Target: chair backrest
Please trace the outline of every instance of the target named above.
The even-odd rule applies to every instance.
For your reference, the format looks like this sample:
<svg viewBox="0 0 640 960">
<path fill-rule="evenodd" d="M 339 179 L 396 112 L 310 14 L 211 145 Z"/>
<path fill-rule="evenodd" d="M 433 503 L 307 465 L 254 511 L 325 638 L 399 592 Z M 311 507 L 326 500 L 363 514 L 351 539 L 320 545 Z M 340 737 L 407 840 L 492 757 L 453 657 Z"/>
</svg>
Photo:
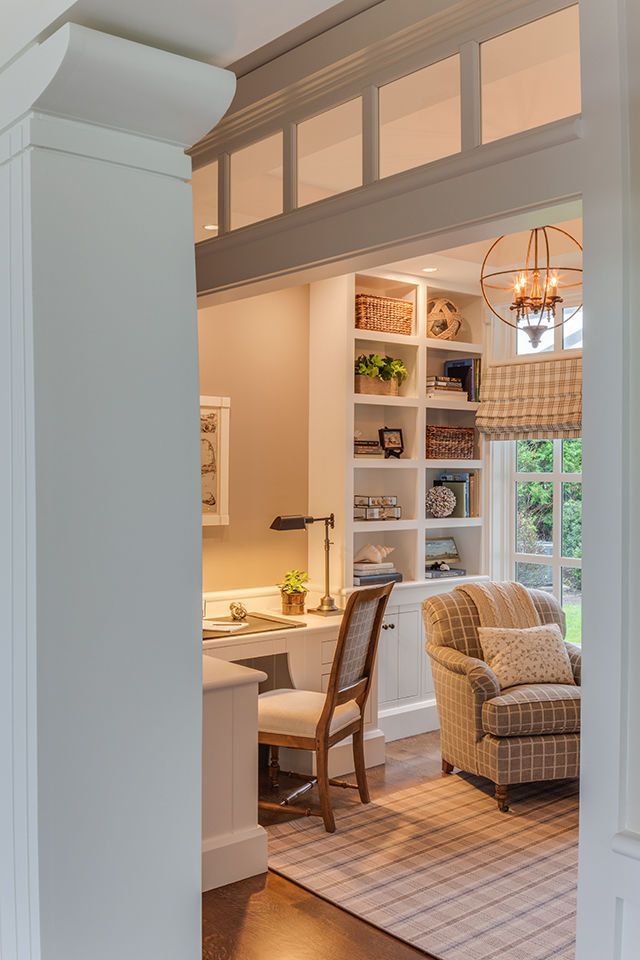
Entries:
<svg viewBox="0 0 640 960">
<path fill-rule="evenodd" d="M 480 624 L 477 608 L 468 595 L 461 590 L 455 590 L 432 597 L 423 602 L 423 615 L 427 645 L 451 647 L 469 656 L 482 659 L 482 652 L 477 630 Z M 566 631 L 566 620 L 561 605 L 555 597 L 541 590 L 529 590 L 542 624 L 558 623 L 564 637 Z"/>
<path fill-rule="evenodd" d="M 365 703 L 369 693 L 383 618 L 393 583 L 385 585 L 358 590 L 349 596 L 340 630 L 327 692 L 327 710 L 333 711 L 335 706 L 356 698 L 361 706 Z"/>
</svg>

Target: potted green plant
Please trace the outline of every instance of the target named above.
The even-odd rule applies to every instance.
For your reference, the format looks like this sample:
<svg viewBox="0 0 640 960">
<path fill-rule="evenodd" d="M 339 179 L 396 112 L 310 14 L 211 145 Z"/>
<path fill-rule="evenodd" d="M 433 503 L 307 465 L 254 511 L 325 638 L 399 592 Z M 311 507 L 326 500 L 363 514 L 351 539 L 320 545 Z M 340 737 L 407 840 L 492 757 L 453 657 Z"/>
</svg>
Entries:
<svg viewBox="0 0 640 960">
<path fill-rule="evenodd" d="M 293 569 L 285 573 L 283 581 L 276 585 L 281 589 L 282 605 L 282 612 L 286 615 L 303 615 L 305 612 L 305 602 L 307 593 L 307 589 L 305 585 L 309 579 L 309 574 L 305 571 Z"/>
<path fill-rule="evenodd" d="M 355 361 L 355 392 L 362 394 L 398 396 L 400 384 L 408 377 L 408 371 L 404 361 L 387 355 L 373 354 L 366 355 L 362 353 Z"/>
</svg>

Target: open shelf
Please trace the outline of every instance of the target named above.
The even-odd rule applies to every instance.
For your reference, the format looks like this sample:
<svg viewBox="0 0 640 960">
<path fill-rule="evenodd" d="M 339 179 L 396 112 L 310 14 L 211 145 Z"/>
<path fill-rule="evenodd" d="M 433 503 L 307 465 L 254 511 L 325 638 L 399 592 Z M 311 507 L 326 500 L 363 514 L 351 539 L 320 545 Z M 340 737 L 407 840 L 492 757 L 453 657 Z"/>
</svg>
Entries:
<svg viewBox="0 0 640 960">
<path fill-rule="evenodd" d="M 425 529 L 440 529 L 472 527 L 479 527 L 483 525 L 483 517 L 448 517 L 446 518 L 427 518 L 425 521 Z"/>
<path fill-rule="evenodd" d="M 484 352 L 483 345 L 479 343 L 437 339 L 437 338 L 428 337 L 426 341 L 428 350 L 434 350 L 458 353 L 467 353 L 473 355 L 481 356 Z"/>
<path fill-rule="evenodd" d="M 380 469 L 391 470 L 401 468 L 415 468 L 421 465 L 421 461 L 414 459 L 392 458 L 384 459 L 372 457 L 370 458 L 358 458 L 353 459 L 352 467 L 357 470 L 362 468 L 369 469 Z"/>
<path fill-rule="evenodd" d="M 480 459 L 427 459 L 423 462 L 427 468 L 437 470 L 451 470 L 449 471 L 461 470 L 482 469 L 484 466 L 484 461 Z"/>
<path fill-rule="evenodd" d="M 401 334 L 380 332 L 357 328 L 354 328 L 354 336 L 355 340 L 373 341 L 381 343 L 403 345 L 417 346 L 422 342 L 420 337 L 413 335 L 405 335 Z"/>
<path fill-rule="evenodd" d="M 380 396 L 354 393 L 353 398 L 355 404 L 372 405 L 376 406 L 417 407 L 420 405 L 420 401 L 415 397 L 408 397 Z"/>
<path fill-rule="evenodd" d="M 475 412 L 479 409 L 480 404 L 476 402 L 452 400 L 444 398 L 428 398 L 425 405 L 429 408 L 447 410 L 453 410 L 467 412 Z"/>
<path fill-rule="evenodd" d="M 353 521 L 354 532 L 358 533 L 367 532 L 403 531 L 416 529 L 417 523 L 415 519 L 406 519 L 401 520 L 363 521 Z"/>
</svg>

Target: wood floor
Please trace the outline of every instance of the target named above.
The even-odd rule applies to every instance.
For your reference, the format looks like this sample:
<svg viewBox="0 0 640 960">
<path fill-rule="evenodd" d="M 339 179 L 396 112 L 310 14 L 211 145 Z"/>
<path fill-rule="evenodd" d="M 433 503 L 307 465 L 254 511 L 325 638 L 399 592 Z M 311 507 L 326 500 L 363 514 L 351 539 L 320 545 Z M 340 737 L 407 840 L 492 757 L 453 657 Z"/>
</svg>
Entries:
<svg viewBox="0 0 640 960">
<path fill-rule="evenodd" d="M 203 960 L 344 960 L 425 960 L 425 954 L 401 942 L 275 874 L 270 873 L 205 893 L 203 897 Z M 438 733 L 429 733 L 388 744 L 386 765 L 367 771 L 372 799 L 442 775 Z M 357 804 L 357 792 L 332 789 L 334 809 Z M 261 823 L 266 824 L 291 818 L 277 813 L 261 813 Z M 315 791 L 308 795 L 313 803 L 318 801 Z M 322 829 L 322 822 L 318 819 L 318 829 Z"/>
</svg>

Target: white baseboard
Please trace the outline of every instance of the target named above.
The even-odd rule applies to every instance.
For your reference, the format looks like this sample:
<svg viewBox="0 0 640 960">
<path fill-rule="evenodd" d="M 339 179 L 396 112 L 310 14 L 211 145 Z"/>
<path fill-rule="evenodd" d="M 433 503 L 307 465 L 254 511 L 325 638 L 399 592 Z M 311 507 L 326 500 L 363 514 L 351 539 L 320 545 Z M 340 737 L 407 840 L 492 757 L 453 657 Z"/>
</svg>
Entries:
<svg viewBox="0 0 640 960">
<path fill-rule="evenodd" d="M 354 772 L 352 741 L 350 737 L 331 748 L 329 756 L 329 776 L 334 777 L 340 777 Z M 280 752 L 280 762 L 282 770 L 292 770 L 300 773 L 315 774 L 315 755 L 309 751 L 283 749 Z M 379 727 L 365 731 L 365 761 L 367 767 L 377 766 L 385 763 L 385 735 Z"/>
<path fill-rule="evenodd" d="M 203 839 L 202 848 L 202 892 L 266 872 L 267 868 L 267 833 L 260 825 L 248 829 Z"/>
<path fill-rule="evenodd" d="M 439 729 L 439 721 L 435 698 L 415 703 L 396 706 L 387 709 L 381 708 L 378 715 L 378 724 L 388 742 Z"/>
</svg>

